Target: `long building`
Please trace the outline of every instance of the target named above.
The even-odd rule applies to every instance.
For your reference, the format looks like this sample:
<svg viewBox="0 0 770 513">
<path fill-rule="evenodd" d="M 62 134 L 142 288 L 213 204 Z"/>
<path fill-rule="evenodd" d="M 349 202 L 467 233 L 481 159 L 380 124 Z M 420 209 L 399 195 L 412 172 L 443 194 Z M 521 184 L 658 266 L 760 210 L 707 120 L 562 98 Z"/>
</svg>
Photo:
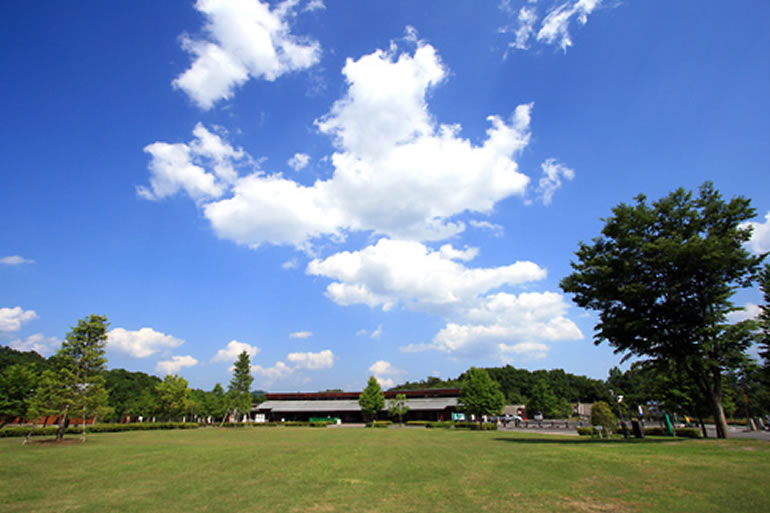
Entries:
<svg viewBox="0 0 770 513">
<path fill-rule="evenodd" d="M 266 393 L 266 400 L 254 408 L 257 418 L 275 422 L 288 421 L 307 421 L 313 419 L 339 419 L 342 423 L 360 422 L 364 421 L 361 408 L 358 402 L 361 392 L 324 392 L 320 393 Z M 460 389 L 431 389 L 426 390 L 392 391 L 385 392 L 385 407 L 378 414 L 377 419 L 388 419 L 388 403 L 398 394 L 406 395 L 409 410 L 403 420 L 427 420 L 438 421 L 451 420 L 452 414 L 458 411 Z"/>
</svg>

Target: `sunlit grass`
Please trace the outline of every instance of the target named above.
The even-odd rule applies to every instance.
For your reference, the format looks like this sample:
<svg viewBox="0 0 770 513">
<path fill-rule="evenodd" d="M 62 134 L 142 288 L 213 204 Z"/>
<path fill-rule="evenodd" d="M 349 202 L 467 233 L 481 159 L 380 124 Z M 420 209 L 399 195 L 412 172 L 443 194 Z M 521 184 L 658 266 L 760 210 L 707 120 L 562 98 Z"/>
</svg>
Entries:
<svg viewBox="0 0 770 513">
<path fill-rule="evenodd" d="M 240 512 L 244 511 L 395 512 L 512 511 L 658 511 L 663 512 L 770 511 L 770 443 L 750 440 L 660 440 L 599 442 L 581 438 L 493 432 L 411 429 L 328 429 L 294 428 L 231 429 L 207 428 L 189 431 L 163 431 L 93 434 L 85 445 L 38 443 L 22 447 L 19 439 L 0 439 L 0 510 L 7 512 L 86 511 Z"/>
</svg>

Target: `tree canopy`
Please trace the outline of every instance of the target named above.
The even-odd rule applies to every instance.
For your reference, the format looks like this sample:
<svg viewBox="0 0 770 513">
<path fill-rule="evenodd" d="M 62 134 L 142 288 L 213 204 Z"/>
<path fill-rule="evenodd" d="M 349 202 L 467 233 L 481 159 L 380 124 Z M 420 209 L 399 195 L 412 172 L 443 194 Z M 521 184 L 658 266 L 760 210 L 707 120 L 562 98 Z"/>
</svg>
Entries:
<svg viewBox="0 0 770 513">
<path fill-rule="evenodd" d="M 465 374 L 461 388 L 461 400 L 462 408 L 466 413 L 474 415 L 478 418 L 480 423 L 482 415 L 490 415 L 499 414 L 502 410 L 505 404 L 505 399 L 497 383 L 491 379 L 486 370 L 472 367 Z"/>
<path fill-rule="evenodd" d="M 374 376 L 369 378 L 366 388 L 364 389 L 359 397 L 359 405 L 361 406 L 362 412 L 367 419 L 375 419 L 379 411 L 383 409 L 385 404 L 384 395 L 380 385 Z"/>
<path fill-rule="evenodd" d="M 709 181 L 699 188 L 698 197 L 682 188 L 649 205 L 644 195 L 639 195 L 634 205 L 620 204 L 613 209 L 613 215 L 605 220 L 601 235 L 588 244 L 581 242 L 572 266 L 575 271 L 561 281 L 562 290 L 573 294 L 577 305 L 600 312 L 595 337 L 596 344 L 606 341 L 626 357 L 641 356 L 660 362 L 673 359 L 684 369 L 710 404 L 717 424 L 718 436 L 727 436 L 727 427 L 722 404 L 722 372 L 736 365 L 753 339 L 749 325 L 733 327 L 726 324 L 727 315 L 736 309 L 730 300 L 736 289 L 750 285 L 755 277 L 764 256 L 753 256 L 743 247 L 751 235 L 751 228 L 741 224 L 756 215 L 749 200 L 740 196 L 726 202 Z"/>
<path fill-rule="evenodd" d="M 234 364 L 233 372 L 233 376 L 230 383 L 229 394 L 233 409 L 241 414 L 250 412 L 252 404 L 252 397 L 250 392 L 250 388 L 254 378 L 251 374 L 251 367 L 249 353 L 243 350 L 240 354 Z M 236 414 L 236 417 L 240 416 Z"/>
</svg>

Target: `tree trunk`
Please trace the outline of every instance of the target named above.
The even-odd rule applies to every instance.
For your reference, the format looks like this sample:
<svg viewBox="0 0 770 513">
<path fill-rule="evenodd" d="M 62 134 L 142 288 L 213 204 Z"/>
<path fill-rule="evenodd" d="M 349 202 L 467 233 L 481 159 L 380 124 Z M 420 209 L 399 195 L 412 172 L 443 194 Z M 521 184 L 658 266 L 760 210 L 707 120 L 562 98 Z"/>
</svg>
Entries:
<svg viewBox="0 0 770 513">
<path fill-rule="evenodd" d="M 86 440 L 86 407 L 84 403 L 83 409 L 82 426 L 82 430 L 81 443 L 84 443 Z"/>
<path fill-rule="evenodd" d="M 701 415 L 699 413 L 697 417 L 699 424 L 701 428 L 702 434 L 704 438 L 708 438 L 708 435 L 706 427 Z"/>
<path fill-rule="evenodd" d="M 68 421 L 68 417 L 70 406 L 68 403 L 66 406 L 58 427 L 56 437 L 57 442 L 63 440 L 64 432 L 66 425 Z"/>
</svg>

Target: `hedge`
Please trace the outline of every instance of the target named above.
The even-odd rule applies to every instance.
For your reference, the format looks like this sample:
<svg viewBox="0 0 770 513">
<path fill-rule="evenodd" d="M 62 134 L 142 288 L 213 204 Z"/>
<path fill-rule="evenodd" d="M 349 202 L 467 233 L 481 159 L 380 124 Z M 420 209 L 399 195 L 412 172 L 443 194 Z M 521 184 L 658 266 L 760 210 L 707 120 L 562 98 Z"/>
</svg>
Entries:
<svg viewBox="0 0 770 513">
<path fill-rule="evenodd" d="M 376 421 L 370 422 L 366 424 L 367 427 L 380 428 L 385 428 L 389 427 L 392 423 L 393 422 L 388 420 L 384 420 L 382 421 Z"/>
<path fill-rule="evenodd" d="M 154 423 L 135 423 L 121 424 L 117 423 L 86 425 L 86 433 L 124 432 L 129 431 L 181 429 L 196 429 L 200 425 L 196 423 L 160 422 Z M 54 436 L 59 428 L 55 426 L 38 427 L 33 430 L 31 426 L 20 427 L 18 426 L 0 428 L 0 437 L 25 437 L 32 429 L 32 436 Z M 65 434 L 78 434 L 82 433 L 82 426 L 78 425 L 71 425 L 65 429 Z"/>
<path fill-rule="evenodd" d="M 700 430 L 696 428 L 677 428 L 673 431 L 677 437 L 696 438 L 701 438 L 702 434 Z"/>
</svg>

